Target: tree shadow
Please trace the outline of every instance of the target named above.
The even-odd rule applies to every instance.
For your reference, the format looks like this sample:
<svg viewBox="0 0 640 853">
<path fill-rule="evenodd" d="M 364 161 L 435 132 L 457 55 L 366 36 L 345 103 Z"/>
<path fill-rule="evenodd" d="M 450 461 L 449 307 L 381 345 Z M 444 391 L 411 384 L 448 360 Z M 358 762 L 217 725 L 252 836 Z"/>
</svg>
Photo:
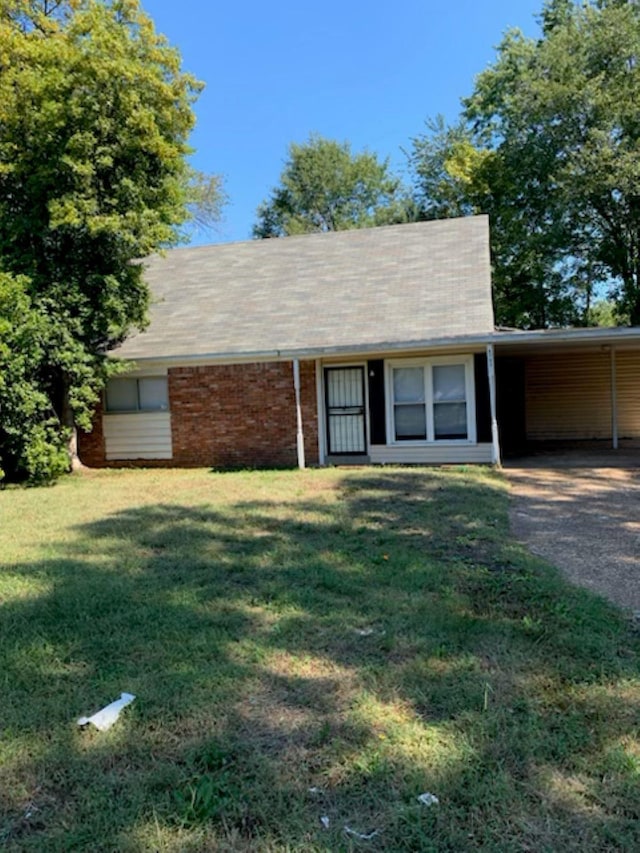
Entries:
<svg viewBox="0 0 640 853">
<path fill-rule="evenodd" d="M 640 610 L 640 584 L 637 573 L 640 506 L 640 469 L 632 468 L 581 470 L 577 469 L 541 469 L 534 467 L 507 472 L 513 487 L 512 527 L 516 536 L 536 553 L 561 567 L 572 581 L 608 597 L 622 607 Z"/>
<path fill-rule="evenodd" d="M 0 611 L 0 644 L 5 692 L 0 714 L 4 739 L 14 744 L 5 763 L 0 838 L 10 849 L 349 849 L 361 843 L 344 836 L 342 825 L 384 830 L 372 843 L 377 850 L 553 849 L 622 849 L 640 838 L 635 822 L 639 810 L 633 740 L 640 721 L 637 639 L 613 606 L 570 585 L 507 538 L 507 499 L 498 478 L 493 487 L 469 472 L 380 471 L 344 475 L 337 500 L 310 491 L 292 501 L 237 500 L 224 507 L 155 504 L 123 510 L 74 529 L 74 538 L 47 559 L 2 568 L 6 575 L 32 582 L 41 592 L 4 602 Z M 77 729 L 75 718 L 118 696 L 125 689 L 139 697 L 107 734 Z M 443 807 L 429 810 L 415 800 L 424 789 L 437 792 Z M 325 832 L 318 820 L 323 813 L 332 821 Z"/>
</svg>

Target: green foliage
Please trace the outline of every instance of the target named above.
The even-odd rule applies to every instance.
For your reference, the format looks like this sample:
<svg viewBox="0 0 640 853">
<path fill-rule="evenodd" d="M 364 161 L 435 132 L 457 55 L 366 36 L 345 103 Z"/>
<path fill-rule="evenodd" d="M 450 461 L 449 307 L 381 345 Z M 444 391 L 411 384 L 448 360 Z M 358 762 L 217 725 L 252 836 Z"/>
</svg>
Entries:
<svg viewBox="0 0 640 853">
<path fill-rule="evenodd" d="M 605 287 L 617 305 L 617 316 L 640 324 L 640 130 L 636 108 L 640 94 L 640 8 L 633 2 L 609 2 L 577 4 L 564 0 L 548 0 L 542 12 L 543 36 L 537 41 L 525 38 L 518 30 L 509 32 L 500 46 L 496 63 L 479 75 L 472 96 L 465 101 L 461 124 L 450 130 L 441 125 L 414 140 L 412 157 L 417 199 L 425 216 L 486 212 L 491 216 L 496 314 L 499 323 L 526 327 L 588 322 L 587 312 L 594 293 Z M 456 170 L 461 144 L 467 145 L 466 170 Z"/>
<path fill-rule="evenodd" d="M 258 208 L 258 221 L 253 230 L 254 237 L 263 238 L 315 232 L 342 230 L 405 221 L 412 215 L 402 196 L 398 180 L 390 175 L 387 161 L 380 162 L 376 155 L 367 151 L 354 155 L 348 142 L 341 143 L 313 134 L 304 144 L 290 144 L 288 157 L 280 179 L 280 185 L 272 191 L 271 197 Z"/>
<path fill-rule="evenodd" d="M 599 299 L 585 311 L 585 318 L 588 325 L 599 327 L 614 327 L 620 322 L 625 323 L 625 318 L 620 318 L 617 313 L 615 304 L 608 300 L 604 299 Z"/>
<path fill-rule="evenodd" d="M 59 434 L 77 424 L 89 429 L 91 408 L 106 374 L 105 351 L 121 342 L 133 328 L 144 328 L 149 297 L 140 265 L 132 262 L 180 239 L 179 226 L 188 219 L 190 204 L 210 218 L 218 213 L 219 179 L 193 174 L 186 162 L 188 136 L 194 121 L 192 106 L 201 84 L 180 70 L 180 56 L 154 30 L 151 20 L 141 11 L 138 0 L 59 0 L 0 0 L 0 268 L 20 278 L 31 307 L 48 329 L 47 347 L 42 351 L 43 362 L 32 365 L 31 381 L 48 400 L 49 428 Z"/>
<path fill-rule="evenodd" d="M 47 349 L 51 331 L 45 317 L 32 309 L 31 302 L 26 292 L 27 279 L 16 279 L 0 272 L 0 479 L 26 479 L 34 483 L 47 482 L 64 471 L 68 464 L 63 432 L 53 411 L 47 394 L 43 392 L 38 377 Z"/>
</svg>

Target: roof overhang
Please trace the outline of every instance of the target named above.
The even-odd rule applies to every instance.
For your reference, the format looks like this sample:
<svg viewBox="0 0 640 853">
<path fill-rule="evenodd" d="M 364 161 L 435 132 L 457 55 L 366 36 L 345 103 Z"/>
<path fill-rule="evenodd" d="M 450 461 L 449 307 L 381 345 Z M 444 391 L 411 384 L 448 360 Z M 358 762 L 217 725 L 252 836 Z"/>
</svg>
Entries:
<svg viewBox="0 0 640 853">
<path fill-rule="evenodd" d="M 491 337 L 497 354 L 525 355 L 540 352 L 566 351 L 569 349 L 586 351 L 615 349 L 636 348 L 640 346 L 640 327 L 609 327 L 605 328 L 576 328 L 564 329 L 496 331 Z"/>
<path fill-rule="evenodd" d="M 138 367 L 146 369 L 154 366 L 177 367 L 202 366 L 220 364 L 235 364 L 263 362 L 344 358 L 367 358 L 386 354 L 393 355 L 400 353 L 410 355 L 417 353 L 436 350 L 441 352 L 482 351 L 490 341 L 491 335 L 479 335 L 397 342 L 393 341 L 384 341 L 346 346 L 325 347 L 285 348 L 276 350 L 187 354 L 171 354 L 161 357 L 126 359 Z M 116 349 L 110 353 L 111 357 L 118 358 L 118 353 Z"/>
<path fill-rule="evenodd" d="M 480 352 L 492 343 L 497 354 L 520 355 L 537 352 L 565 351 L 569 349 L 579 350 L 636 348 L 640 346 L 640 327 L 624 328 L 603 328 L 496 331 L 484 334 L 409 341 L 380 341 L 372 343 L 330 347 L 285 348 L 281 349 L 237 352 L 212 352 L 192 354 L 171 354 L 161 357 L 130 359 L 137 368 L 147 370 L 156 367 L 164 368 L 281 361 L 347 358 L 351 359 L 403 354 L 409 356 L 426 352 Z M 117 350 L 109 355 L 118 358 Z"/>
</svg>

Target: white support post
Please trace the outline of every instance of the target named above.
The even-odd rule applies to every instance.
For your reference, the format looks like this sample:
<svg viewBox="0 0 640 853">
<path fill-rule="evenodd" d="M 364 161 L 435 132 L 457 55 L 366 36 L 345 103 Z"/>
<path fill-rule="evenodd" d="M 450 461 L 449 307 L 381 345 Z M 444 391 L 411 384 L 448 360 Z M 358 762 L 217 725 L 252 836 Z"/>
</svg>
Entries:
<svg viewBox="0 0 640 853">
<path fill-rule="evenodd" d="M 612 446 L 614 450 L 618 450 L 618 429 L 617 406 L 617 389 L 616 366 L 616 354 L 613 345 L 610 351 L 610 384 L 611 406 L 611 420 L 612 442 Z"/>
<path fill-rule="evenodd" d="M 325 453 L 326 440 L 325 433 L 325 417 L 324 404 L 323 381 L 323 369 L 321 360 L 317 359 L 315 363 L 316 377 L 317 424 L 318 432 L 318 462 L 320 466 L 324 465 L 326 460 Z"/>
<path fill-rule="evenodd" d="M 497 418 L 496 397 L 495 362 L 493 344 L 488 344 L 486 348 L 490 403 L 491 428 L 492 442 L 492 463 L 498 467 L 501 467 L 501 459 Z"/>
<path fill-rule="evenodd" d="M 294 389 L 295 393 L 297 430 L 296 434 L 297 454 L 298 467 L 305 470 L 305 463 L 304 440 L 301 404 L 300 393 L 300 373 L 299 360 L 294 358 L 293 363 Z"/>
</svg>

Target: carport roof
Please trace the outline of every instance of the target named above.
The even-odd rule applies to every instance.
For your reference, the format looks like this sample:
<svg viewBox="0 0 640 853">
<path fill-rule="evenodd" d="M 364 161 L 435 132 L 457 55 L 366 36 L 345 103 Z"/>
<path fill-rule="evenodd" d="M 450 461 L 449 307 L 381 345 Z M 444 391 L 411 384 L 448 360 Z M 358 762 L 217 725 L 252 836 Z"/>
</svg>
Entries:
<svg viewBox="0 0 640 853">
<path fill-rule="evenodd" d="M 159 360 L 284 357 L 288 354 L 381 350 L 422 345 L 438 346 L 450 341 L 486 339 L 494 330 L 491 296 L 488 217 L 480 216 L 266 240 L 177 249 L 147 260 L 145 274 L 153 295 L 149 329 L 128 339 L 114 354 L 137 361 Z"/>
<path fill-rule="evenodd" d="M 640 327 L 609 327 L 595 328 L 566 328 L 535 330 L 498 329 L 491 337 L 499 352 L 503 350 L 525 352 L 538 349 L 563 349 L 567 347 L 623 347 L 627 346 L 636 347 L 640 344 Z"/>
</svg>

